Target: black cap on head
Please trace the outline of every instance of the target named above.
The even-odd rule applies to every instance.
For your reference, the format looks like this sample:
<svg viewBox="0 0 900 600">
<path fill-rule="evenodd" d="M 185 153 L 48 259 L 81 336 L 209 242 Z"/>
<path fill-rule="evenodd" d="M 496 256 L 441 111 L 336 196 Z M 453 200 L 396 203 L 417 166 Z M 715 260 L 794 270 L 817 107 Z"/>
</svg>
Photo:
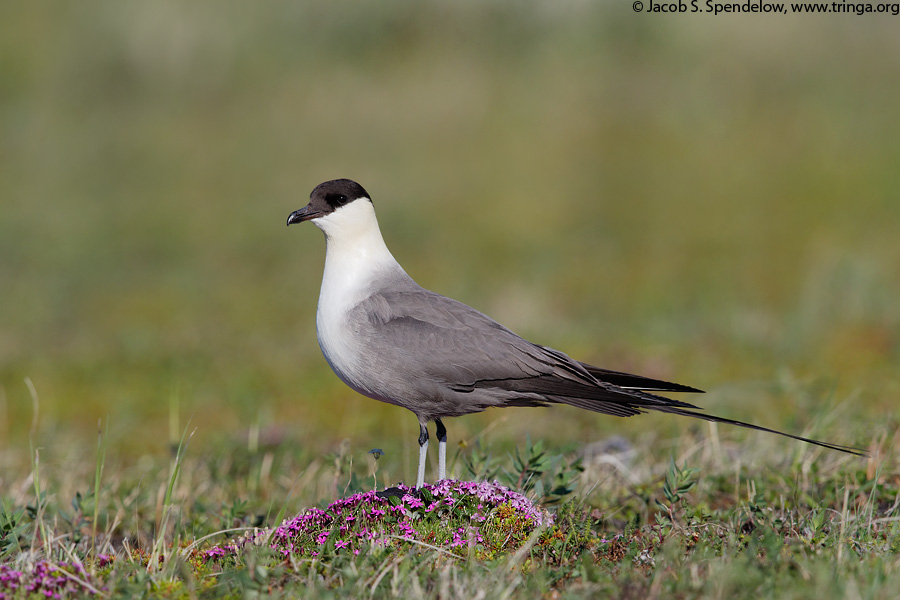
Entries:
<svg viewBox="0 0 900 600">
<path fill-rule="evenodd" d="M 288 225 L 328 215 L 339 208 L 361 198 L 371 202 L 369 195 L 361 185 L 349 179 L 337 179 L 322 183 L 315 187 L 310 195 L 310 201 L 307 206 L 290 214 L 287 221 Z"/>
<path fill-rule="evenodd" d="M 320 198 L 326 202 L 333 210 L 357 199 L 365 198 L 370 199 L 369 195 L 363 187 L 354 181 L 347 179 L 337 179 L 322 183 L 315 187 L 310 195 L 311 203 Z"/>
</svg>

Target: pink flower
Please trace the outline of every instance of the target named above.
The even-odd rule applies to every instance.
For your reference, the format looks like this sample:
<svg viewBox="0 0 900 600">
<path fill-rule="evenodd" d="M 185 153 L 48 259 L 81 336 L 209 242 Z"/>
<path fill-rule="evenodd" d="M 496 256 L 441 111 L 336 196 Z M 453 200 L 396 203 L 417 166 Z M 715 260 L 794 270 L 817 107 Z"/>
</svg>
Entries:
<svg viewBox="0 0 900 600">
<path fill-rule="evenodd" d="M 403 496 L 402 500 L 409 505 L 410 508 L 419 508 L 425 505 L 423 502 L 417 498 L 408 494 Z"/>
</svg>

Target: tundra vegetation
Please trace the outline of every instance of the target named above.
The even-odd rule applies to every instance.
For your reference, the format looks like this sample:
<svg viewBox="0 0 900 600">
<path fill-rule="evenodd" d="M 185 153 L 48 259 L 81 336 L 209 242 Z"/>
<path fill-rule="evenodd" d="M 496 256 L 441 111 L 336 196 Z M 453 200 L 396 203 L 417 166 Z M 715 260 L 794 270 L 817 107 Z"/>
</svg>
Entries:
<svg viewBox="0 0 900 600">
<path fill-rule="evenodd" d="M 331 3 L 275 1 L 251 4 L 152 2 L 5 3 L 0 20 L 0 597 L 293 597 L 650 598 L 893 598 L 900 587 L 900 478 L 896 408 L 900 392 L 900 154 L 900 63 L 895 18 L 885 14 L 638 15 L 628 2 L 376 2 L 343 9 Z M 316 183 L 339 176 L 357 179 L 375 196 L 382 232 L 396 257 L 420 284 L 478 308 L 524 336 L 596 365 L 684 383 L 709 392 L 685 398 L 716 414 L 868 450 L 866 460 L 768 435 L 659 414 L 617 419 L 566 408 L 494 410 L 449 421 L 451 482 L 432 482 L 424 492 L 378 500 L 371 491 L 413 480 L 417 430 L 413 415 L 349 392 L 329 370 L 315 342 L 314 317 L 324 253 L 319 232 L 283 226 Z"/>
</svg>

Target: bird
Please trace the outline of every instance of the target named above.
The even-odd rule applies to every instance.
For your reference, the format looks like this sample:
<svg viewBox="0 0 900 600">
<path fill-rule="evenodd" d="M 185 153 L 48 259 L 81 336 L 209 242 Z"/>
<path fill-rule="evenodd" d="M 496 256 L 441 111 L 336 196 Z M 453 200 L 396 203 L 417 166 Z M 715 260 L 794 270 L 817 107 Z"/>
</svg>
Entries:
<svg viewBox="0 0 900 600">
<path fill-rule="evenodd" d="M 837 451 L 866 456 L 860 449 L 807 438 L 732 419 L 702 413 L 699 406 L 657 395 L 661 393 L 703 393 L 697 388 L 594 366 L 574 359 L 559 350 L 527 341 L 481 312 L 465 304 L 421 287 L 402 268 L 383 241 L 370 194 L 359 184 L 349 179 L 337 179 L 321 183 L 312 190 L 308 205 L 289 214 L 286 225 L 310 221 L 325 234 L 326 254 L 316 317 L 317 340 L 327 362 L 341 381 L 361 395 L 410 410 L 417 417 L 420 429 L 416 489 L 423 487 L 429 437 L 427 424 L 434 422 L 438 444 L 438 480 L 445 480 L 447 431 L 442 420 L 499 407 L 536 407 L 562 404 L 618 417 L 631 417 L 651 410 L 773 433 Z"/>
</svg>

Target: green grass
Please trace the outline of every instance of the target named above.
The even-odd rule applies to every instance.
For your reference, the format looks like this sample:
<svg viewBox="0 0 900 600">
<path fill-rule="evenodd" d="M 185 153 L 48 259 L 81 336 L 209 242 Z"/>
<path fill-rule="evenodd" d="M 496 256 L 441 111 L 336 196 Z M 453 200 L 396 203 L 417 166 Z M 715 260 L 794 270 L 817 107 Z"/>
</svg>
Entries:
<svg viewBox="0 0 900 600">
<path fill-rule="evenodd" d="M 651 16 L 634 14 L 627 3 L 604 3 L 378 2 L 343 10 L 332 3 L 277 0 L 258 5 L 86 2 L 61 7 L 10 1 L 0 12 L 0 487 L 3 564 L 80 560 L 115 594 L 225 595 L 269 587 L 338 595 L 457 595 L 671 597 L 885 597 L 896 583 L 897 407 L 900 365 L 900 146 L 900 63 L 893 17 L 879 16 Z M 567 533 L 585 541 L 555 553 L 444 560 L 422 546 L 378 559 L 285 570 L 263 555 L 220 575 L 179 561 L 177 547 L 224 529 L 276 522 L 371 483 L 371 447 L 384 448 L 377 472 L 378 485 L 412 479 L 418 430 L 412 415 L 350 393 L 330 372 L 315 343 L 314 314 L 325 246 L 316 228 L 284 228 L 287 213 L 304 205 L 311 187 L 331 177 L 355 177 L 373 194 L 384 235 L 401 264 L 423 285 L 471 304 L 527 337 L 598 365 L 683 382 L 709 391 L 696 401 L 711 413 L 874 450 L 872 463 L 813 450 L 783 439 L 659 415 L 617 420 L 567 408 L 491 411 L 448 422 L 457 477 L 522 472 L 529 436 L 553 458 L 529 492 L 544 497 L 582 452 L 619 435 L 634 452 L 626 461 L 586 462 L 567 499 Z M 671 458 L 697 482 L 674 504 L 662 493 Z M 155 552 L 164 564 L 147 572 L 142 563 Z M 100 553 L 116 557 L 109 566 L 93 563 Z"/>
<path fill-rule="evenodd" d="M 105 596 L 238 597 L 254 591 L 327 598 L 336 595 L 388 597 L 454 597 L 482 589 L 488 597 L 595 597 L 599 595 L 730 598 L 801 597 L 843 598 L 858 592 L 864 598 L 890 598 L 896 592 L 900 547 L 900 478 L 883 453 L 896 442 L 896 426 L 873 432 L 879 441 L 868 460 L 805 446 L 791 446 L 779 457 L 767 445 L 735 444 L 708 429 L 669 445 L 658 443 L 606 452 L 553 454 L 535 443 L 511 453 L 480 446 L 464 452 L 454 468 L 463 479 L 494 477 L 542 502 L 556 516 L 553 525 L 524 530 L 516 513 L 490 512 L 471 502 L 450 515 L 420 511 L 411 521 L 426 542 L 389 541 L 388 546 L 358 543 L 358 556 L 334 544 L 338 525 L 357 526 L 344 513 L 322 531 L 335 533 L 327 545 L 316 544 L 314 531 L 288 556 L 253 544 L 223 559 L 204 559 L 206 550 L 261 527 L 275 527 L 283 518 L 372 487 L 373 461 L 350 460 L 365 453 L 351 447 L 346 455 L 318 456 L 283 446 L 251 449 L 245 444 L 220 447 L 202 457 L 186 446 L 167 461 L 147 460 L 138 465 L 105 465 L 98 495 L 90 487 L 92 468 L 88 444 L 68 441 L 42 451 L 31 472 L 7 479 L 0 518 L 2 563 L 23 572 L 42 561 L 83 565 L 79 579 Z M 455 548 L 444 545 L 473 515 L 485 538 Z M 68 583 L 73 592 L 84 592 L 83 584 Z M 550 485 L 554 480 L 568 482 L 564 490 Z M 6 588 L 9 598 L 26 597 Z M 100 450 L 95 464 L 105 461 Z"/>
</svg>

